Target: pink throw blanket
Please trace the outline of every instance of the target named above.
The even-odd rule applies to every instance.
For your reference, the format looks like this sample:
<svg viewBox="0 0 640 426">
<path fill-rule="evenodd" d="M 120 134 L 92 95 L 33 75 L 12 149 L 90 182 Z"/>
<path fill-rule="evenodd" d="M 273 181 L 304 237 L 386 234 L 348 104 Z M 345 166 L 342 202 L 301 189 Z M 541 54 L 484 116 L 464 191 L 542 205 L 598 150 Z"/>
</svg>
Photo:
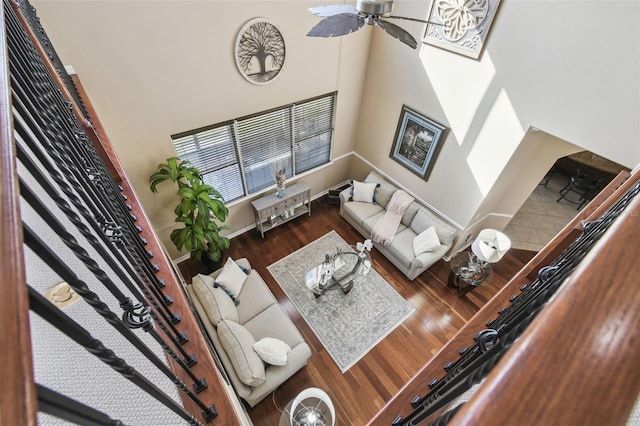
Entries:
<svg viewBox="0 0 640 426">
<path fill-rule="evenodd" d="M 373 228 L 371 238 L 374 242 L 378 242 L 388 246 L 392 241 L 406 208 L 415 200 L 409 194 L 402 190 L 397 190 L 393 195 L 388 205 L 385 213 L 377 222 Z"/>
</svg>

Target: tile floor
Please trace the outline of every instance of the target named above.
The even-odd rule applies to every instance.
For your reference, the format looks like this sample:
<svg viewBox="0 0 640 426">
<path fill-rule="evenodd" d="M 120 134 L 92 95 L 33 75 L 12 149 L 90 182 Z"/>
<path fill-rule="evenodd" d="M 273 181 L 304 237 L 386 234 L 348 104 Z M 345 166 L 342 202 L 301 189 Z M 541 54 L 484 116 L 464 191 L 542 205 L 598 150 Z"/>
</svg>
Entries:
<svg viewBox="0 0 640 426">
<path fill-rule="evenodd" d="M 551 177 L 547 186 L 538 185 L 531 195 L 514 216 L 503 232 L 511 239 L 513 248 L 537 251 L 542 249 L 578 212 L 576 204 L 572 204 L 565 200 L 555 202 L 559 197 L 559 191 L 568 183 L 568 177 L 557 173 Z M 572 200 L 577 200 L 577 194 L 571 193 L 566 197 Z"/>
</svg>

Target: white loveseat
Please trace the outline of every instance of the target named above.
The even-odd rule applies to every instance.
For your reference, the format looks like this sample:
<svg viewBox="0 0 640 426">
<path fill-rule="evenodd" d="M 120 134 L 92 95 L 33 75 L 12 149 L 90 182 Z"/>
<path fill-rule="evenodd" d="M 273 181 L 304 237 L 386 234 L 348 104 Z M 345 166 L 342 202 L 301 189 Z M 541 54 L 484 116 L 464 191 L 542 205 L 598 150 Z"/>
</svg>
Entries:
<svg viewBox="0 0 640 426">
<path fill-rule="evenodd" d="M 428 209 L 413 201 L 406 209 L 392 241 L 388 246 L 374 242 L 374 247 L 388 259 L 412 281 L 445 255 L 452 246 L 455 237 L 457 233 L 453 228 Z M 347 188 L 340 193 L 340 215 L 366 238 L 371 238 L 372 231 L 376 223 L 385 213 L 393 194 L 398 188 L 387 181 L 376 172 L 371 172 L 363 182 L 380 184 L 375 190 L 375 199 L 371 201 L 351 201 L 353 188 Z M 420 253 L 416 255 L 414 251 L 414 239 L 433 225 L 439 243 L 435 243 L 433 250 Z"/>
<path fill-rule="evenodd" d="M 235 262 L 246 271 L 246 278 L 237 296 L 237 306 L 229 295 L 220 287 L 215 287 L 214 282 L 221 272 L 222 268 L 209 275 L 196 275 L 186 289 L 237 394 L 253 407 L 304 366 L 311 354 L 309 347 L 292 321 L 279 305 L 260 275 L 254 270 L 246 259 L 240 259 Z M 286 355 L 286 363 L 282 365 L 271 365 L 263 361 L 253 348 L 254 343 L 264 338 L 277 339 L 285 344 L 291 349 Z"/>
</svg>

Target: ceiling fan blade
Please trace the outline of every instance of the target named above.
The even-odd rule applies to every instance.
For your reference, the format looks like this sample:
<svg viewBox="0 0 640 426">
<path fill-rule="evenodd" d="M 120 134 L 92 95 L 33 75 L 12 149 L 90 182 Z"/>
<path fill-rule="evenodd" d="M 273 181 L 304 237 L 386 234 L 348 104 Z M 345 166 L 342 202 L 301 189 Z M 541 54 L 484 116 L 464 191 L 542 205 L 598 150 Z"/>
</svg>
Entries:
<svg viewBox="0 0 640 426">
<path fill-rule="evenodd" d="M 327 17 L 322 20 L 307 33 L 307 36 L 314 37 L 329 37 L 346 35 L 359 29 L 364 25 L 364 19 L 356 14 L 345 13 Z"/>
<path fill-rule="evenodd" d="M 350 5 L 327 5 L 329 6 L 324 6 L 309 8 L 309 12 L 317 16 L 326 17 L 344 13 L 357 14 L 358 12 L 354 6 Z"/>
<path fill-rule="evenodd" d="M 374 19 L 374 23 L 390 35 L 407 45 L 414 49 L 418 48 L 417 47 L 417 42 L 413 36 L 409 33 L 400 27 L 396 25 L 389 22 L 378 19 Z"/>
</svg>

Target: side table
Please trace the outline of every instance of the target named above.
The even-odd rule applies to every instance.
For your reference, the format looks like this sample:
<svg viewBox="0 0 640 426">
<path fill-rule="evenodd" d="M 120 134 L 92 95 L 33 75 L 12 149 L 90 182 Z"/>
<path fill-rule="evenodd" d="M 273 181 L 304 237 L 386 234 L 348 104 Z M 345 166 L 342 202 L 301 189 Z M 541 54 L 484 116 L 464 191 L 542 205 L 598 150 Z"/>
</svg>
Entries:
<svg viewBox="0 0 640 426">
<path fill-rule="evenodd" d="M 310 192 L 310 186 L 305 182 L 298 182 L 286 188 L 284 197 L 277 197 L 275 192 L 254 200 L 251 202 L 253 209 L 255 218 L 256 228 L 263 239 L 265 232 L 302 215 L 306 214 L 311 215 Z"/>
<path fill-rule="evenodd" d="M 490 271 L 490 265 L 484 266 L 477 260 L 474 254 L 464 251 L 453 256 L 450 262 L 451 271 L 449 278 L 448 285 L 456 287 L 465 294 L 481 284 L 487 277 Z"/>
</svg>

